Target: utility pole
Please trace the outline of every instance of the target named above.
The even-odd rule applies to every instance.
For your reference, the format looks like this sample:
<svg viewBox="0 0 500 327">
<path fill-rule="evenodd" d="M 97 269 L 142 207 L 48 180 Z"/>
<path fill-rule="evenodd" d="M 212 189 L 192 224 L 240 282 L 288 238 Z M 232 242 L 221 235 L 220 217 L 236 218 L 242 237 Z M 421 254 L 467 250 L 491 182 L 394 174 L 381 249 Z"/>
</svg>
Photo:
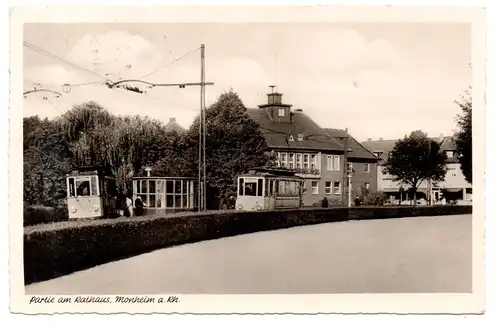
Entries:
<svg viewBox="0 0 500 327">
<path fill-rule="evenodd" d="M 206 210 L 206 121 L 205 98 L 205 47 L 203 43 L 201 46 L 201 81 L 200 106 L 201 114 L 200 118 L 204 121 L 202 123 L 203 133 L 203 202 L 202 211 Z M 200 150 L 201 148 L 201 141 L 200 143 Z M 201 180 L 201 176 L 199 179 Z M 201 157 L 201 150 L 200 155 Z"/>
<path fill-rule="evenodd" d="M 348 135 L 342 138 L 344 138 L 344 151 L 343 172 L 342 199 L 342 205 L 346 207 L 346 203 L 348 196 L 348 190 L 349 186 L 347 185 L 348 183 L 347 172 L 348 174 L 348 150 L 347 143 Z M 346 135 L 347 133 L 347 128 L 346 130 Z"/>
<path fill-rule="evenodd" d="M 164 87 L 177 86 L 180 88 L 184 88 L 187 86 L 200 86 L 200 110 L 199 133 L 199 150 L 198 173 L 198 211 L 206 210 L 206 151 L 205 147 L 206 143 L 206 126 L 205 103 L 205 87 L 208 85 L 214 85 L 214 82 L 205 82 L 205 46 L 203 43 L 200 48 L 201 56 L 201 82 L 175 83 L 153 83 L 136 79 L 130 79 L 113 82 L 108 81 L 103 83 L 110 88 L 115 88 L 127 83 L 142 83 L 147 85 L 151 88 L 156 87 Z"/>
</svg>

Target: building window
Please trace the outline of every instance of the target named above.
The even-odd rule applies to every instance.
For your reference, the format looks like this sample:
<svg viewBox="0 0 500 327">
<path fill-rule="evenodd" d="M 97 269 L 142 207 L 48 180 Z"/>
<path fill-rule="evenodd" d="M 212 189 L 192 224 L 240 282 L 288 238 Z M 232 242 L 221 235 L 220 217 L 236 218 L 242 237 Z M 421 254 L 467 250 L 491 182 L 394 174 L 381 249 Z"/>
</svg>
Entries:
<svg viewBox="0 0 500 327">
<path fill-rule="evenodd" d="M 319 194 L 319 182 L 315 181 L 312 181 L 311 184 L 311 191 L 312 191 L 311 193 L 316 195 Z"/>
<path fill-rule="evenodd" d="M 309 169 L 309 154 L 303 154 L 303 168 L 305 169 Z"/>
<path fill-rule="evenodd" d="M 447 152 L 447 156 L 448 158 L 452 158 L 454 154 L 454 152 L 452 151 L 447 151 L 446 154 Z"/>
<path fill-rule="evenodd" d="M 289 161 L 288 159 L 289 168 L 291 169 L 295 169 L 295 158 L 293 153 L 290 153 L 288 156 Z"/>
<path fill-rule="evenodd" d="M 364 171 L 367 173 L 371 172 L 370 171 L 370 164 L 365 164 L 364 167 Z"/>
<path fill-rule="evenodd" d="M 326 181 L 325 184 L 325 193 L 328 194 L 332 194 L 332 182 L 330 181 Z"/>
<path fill-rule="evenodd" d="M 280 166 L 281 166 L 286 168 L 287 166 L 287 153 L 280 153 Z"/>
<path fill-rule="evenodd" d="M 367 191 L 370 187 L 370 183 L 369 182 L 365 182 L 364 185 L 366 190 L 367 188 Z"/>
<path fill-rule="evenodd" d="M 303 138 L 304 140 L 303 134 L 298 134 L 298 141 L 303 141 Z"/>
<path fill-rule="evenodd" d="M 334 170 L 336 171 L 340 171 L 340 157 L 339 155 L 335 155 L 334 158 Z"/>
<path fill-rule="evenodd" d="M 333 156 L 331 155 L 327 155 L 327 170 L 332 171 L 333 169 Z"/>
<path fill-rule="evenodd" d="M 316 169 L 316 162 L 317 156 L 315 154 L 311 154 L 311 163 L 310 165 L 312 170 Z"/>
<path fill-rule="evenodd" d="M 341 193 L 341 183 L 339 181 L 335 181 L 337 182 L 334 182 L 333 192 L 337 195 Z"/>
<path fill-rule="evenodd" d="M 301 169 L 302 167 L 302 154 L 296 154 L 296 167 L 297 169 Z"/>
<path fill-rule="evenodd" d="M 350 162 L 348 162 L 348 172 L 353 172 L 353 164 Z"/>
<path fill-rule="evenodd" d="M 285 115 L 285 109 L 281 108 L 278 110 L 278 114 L 280 117 L 284 117 Z"/>
</svg>

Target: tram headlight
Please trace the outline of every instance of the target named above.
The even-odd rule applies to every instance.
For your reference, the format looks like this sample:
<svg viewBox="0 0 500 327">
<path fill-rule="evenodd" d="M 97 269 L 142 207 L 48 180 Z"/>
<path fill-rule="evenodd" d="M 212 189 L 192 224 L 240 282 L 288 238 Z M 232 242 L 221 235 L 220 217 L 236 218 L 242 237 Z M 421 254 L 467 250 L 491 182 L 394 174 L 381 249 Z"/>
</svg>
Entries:
<svg viewBox="0 0 500 327">
<path fill-rule="evenodd" d="M 241 204 L 240 204 L 237 206 L 238 210 L 242 210 L 243 209 L 243 205 Z"/>
<path fill-rule="evenodd" d="M 262 206 L 259 204 L 258 203 L 256 207 L 257 209 L 258 210 L 262 210 Z"/>
<path fill-rule="evenodd" d="M 72 213 L 76 213 L 77 209 L 75 207 L 71 207 L 71 211 Z"/>
</svg>

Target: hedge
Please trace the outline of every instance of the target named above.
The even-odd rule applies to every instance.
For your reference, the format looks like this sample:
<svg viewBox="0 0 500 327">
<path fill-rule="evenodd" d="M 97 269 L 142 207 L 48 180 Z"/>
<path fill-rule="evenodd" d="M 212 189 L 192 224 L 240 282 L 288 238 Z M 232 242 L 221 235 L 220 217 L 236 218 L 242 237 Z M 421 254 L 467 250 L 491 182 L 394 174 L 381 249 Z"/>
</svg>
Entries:
<svg viewBox="0 0 500 327">
<path fill-rule="evenodd" d="M 68 211 L 67 207 L 56 207 L 34 206 L 24 206 L 23 211 L 23 225 L 26 226 L 49 223 L 64 221 L 68 221 Z"/>
<path fill-rule="evenodd" d="M 24 259 L 25 283 L 28 284 L 53 278 L 101 264 L 169 246 L 242 234 L 305 225 L 344 221 L 351 219 L 370 219 L 461 214 L 471 214 L 472 206 L 440 206 L 438 207 L 380 207 L 344 208 L 313 208 L 276 211 L 242 212 L 233 211 L 202 213 L 185 213 L 172 217 L 135 217 L 87 221 L 65 222 L 26 227 L 24 234 Z"/>
</svg>

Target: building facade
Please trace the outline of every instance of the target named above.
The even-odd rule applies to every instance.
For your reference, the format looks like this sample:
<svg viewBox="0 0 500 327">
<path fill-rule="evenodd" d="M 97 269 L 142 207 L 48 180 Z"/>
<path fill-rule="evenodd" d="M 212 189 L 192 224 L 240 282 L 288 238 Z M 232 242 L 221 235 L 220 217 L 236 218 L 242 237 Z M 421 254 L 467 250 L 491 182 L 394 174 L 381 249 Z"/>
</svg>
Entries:
<svg viewBox="0 0 500 327">
<path fill-rule="evenodd" d="M 440 146 L 440 150 L 446 153 L 447 172 L 444 181 L 436 183 L 432 183 L 432 188 L 429 188 L 428 181 L 423 181 L 420 185 L 417 191 L 417 199 L 428 199 L 430 190 L 434 201 L 438 201 L 443 197 L 447 200 L 455 200 L 462 203 L 466 203 L 472 201 L 472 185 L 466 181 L 459 164 L 455 142 L 451 136 L 441 136 L 437 138 L 433 138 L 434 141 L 438 142 Z M 397 140 L 386 140 L 380 139 L 375 141 L 369 140 L 362 144 L 380 159 L 377 169 L 378 173 L 378 190 L 383 192 L 391 196 L 397 200 L 408 201 L 410 200 L 407 188 L 394 181 L 390 175 L 383 173 L 383 164 L 387 161 L 389 153 L 394 147 Z M 403 192 L 400 187 L 403 187 Z"/>
<path fill-rule="evenodd" d="M 340 143 L 348 146 L 348 153 L 347 157 L 348 167 L 348 171 L 351 177 L 351 192 L 352 198 L 361 193 L 363 188 L 369 192 L 376 192 L 378 189 L 378 162 L 380 158 L 374 155 L 371 151 L 366 148 L 345 130 L 328 128 L 324 130 L 332 137 Z"/>
<path fill-rule="evenodd" d="M 246 109 L 249 116 L 259 125 L 259 129 L 264 136 L 269 149 L 276 154 L 276 166 L 297 170 L 297 175 L 305 179 L 305 190 L 303 194 L 303 206 L 310 206 L 318 203 L 326 197 L 332 203 L 341 204 L 343 195 L 345 175 L 344 162 L 344 145 L 318 125 L 300 109 L 292 110 L 292 105 L 282 103 L 282 94 L 273 92 L 268 95 L 268 100 L 266 104 L 260 105 L 255 109 Z M 373 161 L 369 161 L 368 168 L 365 168 L 365 161 L 348 160 L 353 170 L 361 172 L 367 169 L 366 177 L 370 176 L 366 181 L 368 187 L 376 188 L 375 166 L 376 158 L 372 155 Z"/>
</svg>

